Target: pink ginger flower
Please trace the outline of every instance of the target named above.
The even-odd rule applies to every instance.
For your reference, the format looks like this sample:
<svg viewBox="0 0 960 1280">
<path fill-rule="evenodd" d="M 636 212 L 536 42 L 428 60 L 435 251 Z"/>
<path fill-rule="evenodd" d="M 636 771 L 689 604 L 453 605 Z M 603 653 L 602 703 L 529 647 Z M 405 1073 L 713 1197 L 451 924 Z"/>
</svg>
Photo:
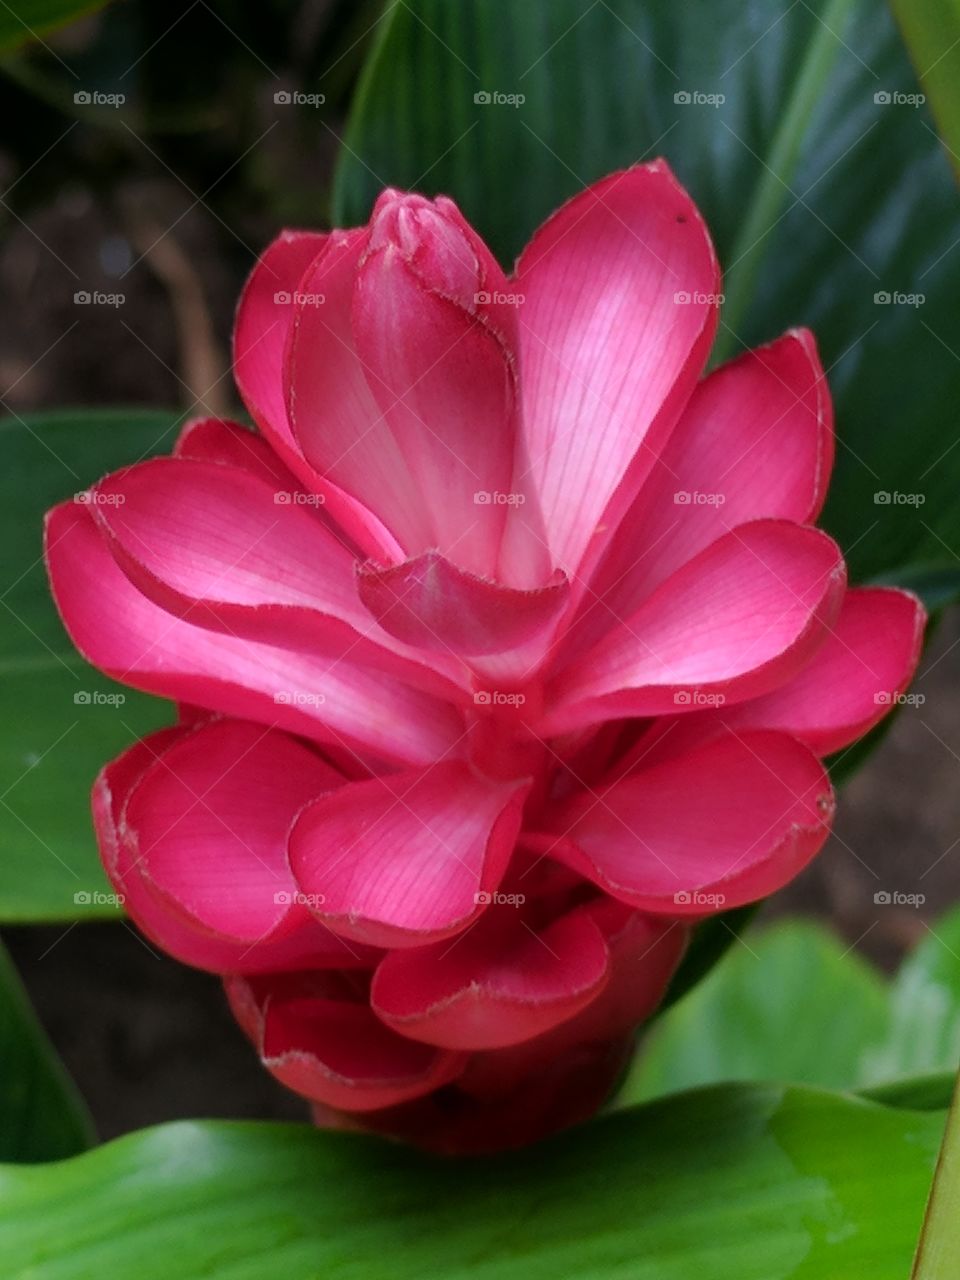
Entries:
<svg viewBox="0 0 960 1280">
<path fill-rule="evenodd" d="M 924 617 L 914 597 L 890 588 L 847 588 L 841 550 L 816 527 L 834 454 L 830 395 L 811 334 L 798 329 L 703 376 L 716 327 L 720 275 L 709 235 L 690 198 L 661 161 L 610 176 L 568 202 L 537 231 L 509 279 L 451 201 L 385 190 L 365 228 L 282 234 L 262 256 L 241 298 L 235 334 L 236 383 L 260 433 L 210 418 L 187 425 L 171 457 L 142 462 L 100 480 L 87 504 L 64 503 L 48 515 L 47 560 L 57 604 L 78 650 L 110 677 L 181 703 L 180 723 L 139 742 L 102 771 L 93 794 L 103 862 L 142 932 L 179 960 L 224 975 L 231 1005 L 269 1072 L 314 1103 L 318 1123 L 367 1127 L 450 1151 L 517 1145 L 591 1114 L 611 1091 L 638 1026 L 658 1005 L 698 919 L 763 897 L 795 877 L 825 842 L 835 802 L 821 758 L 851 743 L 887 712 L 917 664 Z"/>
</svg>

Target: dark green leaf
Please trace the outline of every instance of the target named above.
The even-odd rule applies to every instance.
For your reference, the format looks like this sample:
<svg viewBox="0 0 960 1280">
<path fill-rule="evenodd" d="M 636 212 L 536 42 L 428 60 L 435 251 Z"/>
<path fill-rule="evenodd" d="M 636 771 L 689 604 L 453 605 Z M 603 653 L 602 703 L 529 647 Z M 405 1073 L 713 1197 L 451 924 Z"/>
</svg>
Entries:
<svg viewBox="0 0 960 1280">
<path fill-rule="evenodd" d="M 59 1160 L 85 1150 L 93 1139 L 91 1124 L 81 1099 L 39 1025 L 14 967 L 5 949 L 0 945 L 0 1142 L 0 1160 L 7 1162 L 27 1162 Z"/>
<path fill-rule="evenodd" d="M 891 0 L 893 10 L 909 49 L 923 88 L 930 97 L 932 110 L 955 169 L 960 173 L 960 0 Z"/>
<path fill-rule="evenodd" d="M 81 491 L 109 470 L 170 447 L 174 423 L 173 413 L 110 410 L 98 412 L 65 412 L 4 419 L 0 425 L 4 459 L 0 496 L 7 523 L 6 571 L 0 616 L 0 706 L 5 729 L 0 750 L 0 920 L 64 920 L 86 915 L 116 915 L 94 843 L 89 810 L 89 786 L 100 767 L 133 739 L 172 719 L 169 705 L 122 688 L 94 673 L 76 654 L 59 621 L 50 597 L 41 557 L 43 512 L 55 503 Z"/>
</svg>

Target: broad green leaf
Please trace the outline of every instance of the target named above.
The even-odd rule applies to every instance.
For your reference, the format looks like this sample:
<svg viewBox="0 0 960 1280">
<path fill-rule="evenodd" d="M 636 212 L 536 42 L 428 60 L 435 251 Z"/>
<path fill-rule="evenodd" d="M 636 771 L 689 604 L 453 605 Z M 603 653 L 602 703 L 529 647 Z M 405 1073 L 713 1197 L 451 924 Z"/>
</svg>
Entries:
<svg viewBox="0 0 960 1280">
<path fill-rule="evenodd" d="M 891 0 L 891 5 L 909 50 L 923 89 L 929 97 L 933 114 L 954 167 L 960 176 L 960 0 Z"/>
<path fill-rule="evenodd" d="M 63 920 L 89 915 L 117 915 L 95 848 L 89 811 L 89 788 L 100 766 L 141 734 L 172 720 L 169 706 L 104 680 L 76 655 L 51 602 L 42 561 L 42 519 L 48 507 L 81 491 L 109 470 L 170 447 L 175 421 L 173 413 L 109 410 L 98 412 L 60 412 L 0 421 L 0 442 L 4 459 L 0 489 L 7 534 L 0 631 L 0 710 L 5 728 L 0 755 L 0 921 Z"/>
<path fill-rule="evenodd" d="M 466 1162 L 432 1159 L 360 1136 L 265 1124 L 183 1123 L 134 1134 L 60 1165 L 0 1170 L 0 1272 L 11 1280 L 85 1280 L 93 1276 L 136 1276 L 138 1280 L 258 1280 L 283 1275 L 295 1280 L 421 1280 L 424 1275 L 513 1280 L 575 1276 L 591 1280 L 851 1280 L 902 1280 L 909 1266 L 943 1123 L 942 1114 L 897 1111 L 818 1091 L 750 1086 L 699 1091 L 608 1117 L 557 1140 L 501 1158 Z"/>
<path fill-rule="evenodd" d="M 960 365 L 956 299 L 960 294 L 960 198 L 926 110 L 901 99 L 920 90 L 889 13 L 872 0 L 769 0 L 616 0 L 588 6 L 577 0 L 522 5 L 510 0 L 407 0 L 390 6 L 348 122 L 336 184 L 333 216 L 342 224 L 364 220 L 379 186 L 389 183 L 453 195 L 506 262 L 514 256 L 537 224 L 560 202 L 607 172 L 659 153 L 666 155 L 707 216 L 726 270 L 726 300 L 719 344 L 724 356 L 805 323 L 816 332 L 835 394 L 841 444 L 824 522 L 846 551 L 854 578 L 930 584 L 937 604 L 960 590 L 959 448 L 955 447 Z M 477 96 L 524 95 L 520 106 Z M 717 106 L 694 97 L 723 95 Z"/>
<path fill-rule="evenodd" d="M 37 1020 L 15 969 L 5 949 L 0 945 L 0 1148 L 0 1160 L 7 1162 L 26 1162 L 59 1160 L 85 1150 L 93 1140 L 92 1127 L 83 1103 Z"/>
<path fill-rule="evenodd" d="M 63 25 L 102 7 L 106 0 L 16 0 L 13 4 L 3 4 L 0 8 L 0 51 L 6 51 L 27 43 L 40 41 L 43 36 Z"/>
<path fill-rule="evenodd" d="M 828 932 L 813 923 L 794 921 L 746 934 L 701 983 L 653 1025 L 628 1076 L 620 1099 L 622 1106 L 705 1083 L 773 1079 L 833 1087 L 849 1087 L 858 1082 L 864 1049 L 883 1038 L 887 1021 L 887 992 L 880 976 Z"/>
</svg>

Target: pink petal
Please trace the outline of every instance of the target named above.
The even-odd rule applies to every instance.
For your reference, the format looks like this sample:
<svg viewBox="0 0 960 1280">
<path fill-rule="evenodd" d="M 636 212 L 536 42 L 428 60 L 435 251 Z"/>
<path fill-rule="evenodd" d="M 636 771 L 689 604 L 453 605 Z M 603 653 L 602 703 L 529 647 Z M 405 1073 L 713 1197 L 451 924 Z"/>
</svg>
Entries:
<svg viewBox="0 0 960 1280">
<path fill-rule="evenodd" d="M 146 936 L 182 962 L 217 973 L 242 968 L 250 972 L 284 969 L 293 964 L 334 964 L 344 968 L 360 962 L 370 964 L 370 950 L 345 944 L 313 920 L 302 906 L 275 908 L 275 918 L 262 939 L 231 935 L 210 925 L 209 912 L 191 913 L 145 876 L 145 842 L 153 838 L 126 817 L 127 803 L 146 777 L 156 779 L 169 769 L 168 753 L 179 768 L 198 748 L 213 750 L 233 735 L 251 732 L 254 727 L 226 721 L 218 728 L 201 729 L 198 734 L 179 728 L 163 730 L 138 743 L 104 768 L 95 782 L 92 799 L 94 820 L 102 857 L 110 878 L 123 898 L 127 912 Z M 196 878 L 203 870 L 218 875 L 215 859 L 236 842 L 208 810 L 208 839 L 202 847 L 207 860 L 193 873 Z M 235 903 L 227 886 L 223 903 L 213 902 L 213 908 L 222 908 L 220 924 L 229 919 Z M 153 849 L 161 864 L 164 860 L 163 836 L 154 823 L 150 830 L 161 837 Z M 171 844 L 182 849 L 183 827 L 171 833 Z M 228 770 L 236 754 L 221 762 L 212 757 L 210 763 Z M 286 814 L 284 834 L 293 814 Z"/>
<path fill-rule="evenodd" d="M 520 328 L 523 422 L 533 481 L 538 493 L 555 563 L 573 575 L 587 551 L 591 562 L 633 498 L 695 385 L 714 338 L 719 271 L 707 231 L 693 203 L 662 160 L 606 177 L 567 203 L 537 232 L 519 260 L 515 289 L 524 296 Z"/>
<path fill-rule="evenodd" d="M 94 515 L 112 540 L 123 566 L 138 585 L 171 612 L 189 613 L 195 623 L 234 623 L 253 611 L 284 606 L 312 610 L 353 625 L 367 623 L 354 583 L 354 558 L 306 506 L 282 501 L 291 496 L 258 476 L 214 463 L 160 457 L 114 473 L 96 485 Z"/>
<path fill-rule="evenodd" d="M 810 750 L 785 735 L 766 731 L 720 737 L 695 751 L 644 770 L 574 800 L 560 809 L 551 825 L 555 838 L 543 837 L 543 851 L 567 863 L 615 897 L 642 910 L 676 916 L 710 914 L 762 898 L 790 881 L 820 849 L 829 831 L 835 802 L 827 775 Z"/>
<path fill-rule="evenodd" d="M 490 576 L 497 568 L 506 504 L 484 499 L 494 495 L 509 496 L 513 475 L 515 402 L 513 356 L 498 333 L 485 322 L 480 306 L 486 277 L 459 213 L 449 200 L 436 204 L 421 197 L 387 190 L 379 198 L 371 220 L 369 242 L 357 273 L 352 314 L 356 346 L 370 390 L 406 464 L 430 529 L 425 539 L 409 550 L 436 549 L 463 568 Z M 362 454 L 375 443 L 372 437 L 357 444 L 355 453 Z"/>
<path fill-rule="evenodd" d="M 609 957 L 602 933 L 588 914 L 574 912 L 538 929 L 525 922 L 518 907 L 505 904 L 492 907 L 459 939 L 387 954 L 377 970 L 370 993 L 375 1014 L 400 1033 L 440 1047 L 468 1050 L 492 1049 L 528 1040 L 570 1019 L 596 997 L 606 981 Z"/>
<path fill-rule="evenodd" d="M 839 617 L 810 662 L 787 683 L 765 695 L 730 707 L 657 722 L 655 737 L 648 735 L 637 744 L 637 756 L 649 761 L 671 757 L 727 730 L 770 729 L 785 732 L 801 741 L 821 757 L 853 743 L 890 712 L 910 682 L 920 656 L 926 617 L 922 604 L 910 594 L 895 588 L 851 588 L 845 595 Z"/>
<path fill-rule="evenodd" d="M 766 728 L 781 730 L 803 741 L 820 756 L 848 746 L 886 715 L 909 684 L 920 658 L 926 615 L 920 600 L 905 591 L 882 588 L 853 588 L 845 595 L 839 618 L 810 663 L 786 685 L 732 709 L 731 725 L 737 729 Z"/>
<path fill-rule="evenodd" d="M 227 720 L 210 723 L 171 746 L 147 769 L 127 800 L 124 816 L 128 837 L 134 844 L 138 870 L 186 916 L 214 934 L 253 946 L 298 916 L 306 923 L 310 916 L 300 904 L 286 858 L 286 838 L 295 814 L 311 799 L 343 784 L 343 778 L 328 763 L 287 735 L 247 722 Z"/>
<path fill-rule="evenodd" d="M 46 558 L 55 600 L 75 645 L 91 663 L 117 679 L 150 692 L 242 718 L 255 720 L 349 749 L 369 751 L 383 760 L 427 763 L 453 748 L 463 733 L 462 721 L 452 708 L 393 679 L 344 660 L 342 649 L 334 645 L 325 656 L 317 644 L 308 651 L 274 646 L 197 627 L 164 611 L 137 591 L 113 559 L 86 508 L 68 502 L 48 513 Z"/>
<path fill-rule="evenodd" d="M 610 955 L 609 979 L 602 992 L 573 1020 L 556 1031 L 572 1043 L 596 1040 L 611 1040 L 640 1026 L 659 1006 L 688 942 L 688 930 L 681 921 L 644 915 L 608 898 L 582 908 L 596 923 L 605 937 Z"/>
<path fill-rule="evenodd" d="M 526 645 L 540 638 L 559 619 L 569 595 L 569 585 L 564 575 L 558 575 L 546 586 L 530 590 L 513 589 L 465 572 L 433 551 L 386 569 L 369 563 L 361 567 L 358 582 L 360 599 L 385 630 L 406 643 L 444 652 L 469 655 L 499 654 Z"/>
<path fill-rule="evenodd" d="M 243 470 L 187 460 L 159 458 L 110 475 L 95 487 L 94 517 L 109 536 L 112 551 L 128 576 L 148 598 L 177 616 L 239 636 L 285 645 L 318 643 L 348 655 L 355 665 L 372 664 L 416 685 L 455 699 L 468 678 L 455 659 L 424 665 L 419 652 L 400 645 L 374 623 L 358 596 L 353 555 L 325 526 L 309 503 L 292 502 L 293 494 Z"/>
<path fill-rule="evenodd" d="M 552 694 L 556 704 L 543 731 L 555 733 L 602 719 L 666 714 L 712 703 L 725 706 L 765 693 L 790 677 L 808 661 L 837 615 L 845 586 L 845 568 L 838 547 L 819 530 L 771 520 L 745 525 L 723 536 L 666 580 L 626 621 L 559 677 Z"/>
<path fill-rule="evenodd" d="M 658 1008 L 685 948 L 690 931 L 681 920 L 643 914 L 611 898 L 601 897 L 580 906 L 575 913 L 594 923 L 605 939 L 609 960 L 605 984 L 579 1013 L 534 1039 L 472 1058 L 462 1082 L 481 1093 L 497 1094 L 515 1089 L 524 1079 L 536 1079 L 551 1062 L 560 1061 L 588 1044 L 613 1044 L 634 1036 L 637 1028 Z M 538 867 L 551 860 L 542 859 Z"/>
<path fill-rule="evenodd" d="M 279 457 L 300 479 L 306 491 L 323 495 L 331 515 L 368 555 L 395 555 L 400 549 L 375 516 L 316 471 L 305 458 L 292 431 L 287 413 L 284 367 L 285 352 L 290 341 L 298 299 L 303 298 L 301 279 L 315 261 L 323 257 L 332 237 L 314 232 L 285 231 L 263 252 L 246 285 L 238 307 L 234 338 L 234 370 L 238 388 L 250 413 Z"/>
<path fill-rule="evenodd" d="M 175 457 L 236 467 L 262 477 L 277 490 L 291 492 L 300 488 L 298 479 L 283 463 L 262 437 L 245 427 L 233 422 L 214 418 L 193 419 L 185 425 L 172 451 Z"/>
<path fill-rule="evenodd" d="M 715 371 L 697 386 L 658 461 L 619 527 L 592 582 L 576 637 L 579 647 L 597 638 L 629 613 L 668 576 L 728 530 L 759 518 L 779 518 L 812 524 L 822 504 L 833 458 L 832 405 L 812 334 L 796 329 L 768 346 L 751 351 Z"/>
<path fill-rule="evenodd" d="M 459 932 L 482 911 L 486 896 L 498 885 L 514 847 L 528 782 L 499 783 L 481 778 L 461 762 L 447 762 L 422 770 L 384 776 L 344 787 L 303 810 L 290 837 L 290 863 L 300 888 L 323 902 L 316 914 L 344 937 L 381 946 L 413 947 Z"/>
<path fill-rule="evenodd" d="M 324 299 L 323 303 L 296 306 L 284 373 L 289 421 L 304 454 L 316 470 L 379 517 L 388 530 L 398 551 L 379 558 L 389 560 L 403 558 L 404 550 L 420 550 L 430 545 L 430 516 L 408 468 L 406 458 L 372 392 L 355 343 L 351 315 L 357 274 L 367 239 L 366 231 L 334 232 L 326 252 L 311 267 L 299 285 L 304 299 Z"/>
<path fill-rule="evenodd" d="M 391 1106 L 428 1093 L 457 1077 L 463 1066 L 463 1055 L 443 1052 L 397 1035 L 376 1018 L 367 1004 L 323 996 L 323 975 L 268 982 L 260 995 L 259 1049 L 264 1066 L 281 1082 L 298 1093 L 319 1103 L 357 1113 Z"/>
</svg>

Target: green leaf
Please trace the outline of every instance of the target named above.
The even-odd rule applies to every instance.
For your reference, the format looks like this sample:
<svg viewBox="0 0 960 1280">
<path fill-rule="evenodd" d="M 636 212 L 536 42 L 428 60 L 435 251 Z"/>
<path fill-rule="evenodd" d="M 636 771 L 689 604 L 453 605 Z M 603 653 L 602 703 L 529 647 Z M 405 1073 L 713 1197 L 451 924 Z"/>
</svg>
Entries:
<svg viewBox="0 0 960 1280">
<path fill-rule="evenodd" d="M 906 42 L 922 86 L 930 100 L 933 114 L 954 167 L 960 177 L 960 0 L 891 0 L 891 6 Z"/>
<path fill-rule="evenodd" d="M 106 0 L 17 0 L 14 5 L 3 4 L 0 8 L 0 51 L 7 51 L 24 44 L 40 40 L 42 36 L 63 25 L 102 7 Z"/>
<path fill-rule="evenodd" d="M 706 214 L 727 272 L 720 343 L 725 355 L 775 336 L 791 325 L 808 324 L 816 332 L 834 391 L 841 444 L 824 522 L 848 553 L 853 579 L 930 583 L 937 603 L 960 592 L 959 448 L 955 448 L 955 406 L 960 400 L 960 352 L 956 338 L 956 299 L 960 294 L 957 191 L 926 110 L 874 96 L 917 93 L 917 82 L 888 11 L 870 0 L 775 0 L 763 5 L 734 0 L 616 0 L 585 7 L 581 0 L 519 5 L 512 0 L 405 0 L 389 9 L 348 122 L 335 185 L 334 220 L 352 225 L 366 218 L 377 189 L 387 183 L 452 194 L 506 262 L 541 220 L 564 199 L 607 172 L 659 153 L 665 154 Z M 473 101 L 477 92 L 525 95 L 520 106 Z M 883 294 L 925 294 L 923 305 L 874 303 Z M 719 106 L 674 102 L 683 93 L 725 96 Z M 916 501 L 874 502 L 876 493 L 919 495 Z"/>
<path fill-rule="evenodd" d="M 951 1072 L 936 1072 L 931 1074 L 908 1077 L 856 1090 L 860 1096 L 887 1106 L 902 1107 L 909 1109 L 943 1111 L 950 1106 L 956 1078 Z"/>
<path fill-rule="evenodd" d="M 15 969 L 5 949 L 0 945 L 0 1078 L 0 1160 L 7 1162 L 26 1162 L 59 1160 L 85 1150 L 94 1141 L 91 1122 L 81 1099 L 38 1022 Z"/>
<path fill-rule="evenodd" d="M 866 1054 L 863 1076 L 872 1082 L 945 1071 L 955 1073 L 960 1062 L 960 911 L 959 907 L 928 928 L 928 935 L 903 964 L 891 988 L 889 1026 L 883 1041 Z"/>
<path fill-rule="evenodd" d="M 48 507 L 83 490 L 110 469 L 170 448 L 176 420 L 173 413 L 112 410 L 96 412 L 60 412 L 0 421 L 4 462 L 0 492 L 7 528 L 5 589 L 0 596 L 0 709 L 5 727 L 0 749 L 0 921 L 63 921 L 83 916 L 117 915 L 96 850 L 89 810 L 89 788 L 99 768 L 137 737 L 172 720 L 169 704 L 126 690 L 98 675 L 76 655 L 52 605 L 42 562 L 42 519 Z"/>
<path fill-rule="evenodd" d="M 773 1079 L 833 1087 L 848 1087 L 858 1081 L 864 1048 L 882 1039 L 887 1025 L 887 996 L 882 978 L 825 930 L 811 923 L 795 921 L 747 934 L 698 986 L 654 1024 L 628 1076 L 620 1101 L 625 1105 L 709 1082 Z"/>
<path fill-rule="evenodd" d="M 696 1274 L 715 1280 L 902 1280 L 911 1260 L 944 1116 L 895 1110 L 815 1091 L 751 1086 L 700 1091 L 606 1118 L 555 1141 L 501 1158 L 460 1162 L 428 1158 L 360 1136 L 265 1124 L 181 1123 L 131 1135 L 61 1165 L 0 1170 L 0 1271 L 11 1280 L 79 1280 L 94 1276 L 135 1276 L 140 1280 L 261 1280 L 266 1275 L 306 1280 L 335 1275 L 351 1280 L 422 1280 L 422 1276 L 587 1280 L 688 1280 Z"/>
<path fill-rule="evenodd" d="M 862 1095 L 889 1106 L 941 1110 L 949 1105 L 960 1055 L 960 911 L 958 907 L 928 928 L 928 934 L 890 982 L 825 929 L 810 922 L 788 921 L 745 933 L 701 983 L 651 1023 L 616 1103 L 623 1106 L 697 1085 L 767 1079 L 858 1090 Z"/>
</svg>

